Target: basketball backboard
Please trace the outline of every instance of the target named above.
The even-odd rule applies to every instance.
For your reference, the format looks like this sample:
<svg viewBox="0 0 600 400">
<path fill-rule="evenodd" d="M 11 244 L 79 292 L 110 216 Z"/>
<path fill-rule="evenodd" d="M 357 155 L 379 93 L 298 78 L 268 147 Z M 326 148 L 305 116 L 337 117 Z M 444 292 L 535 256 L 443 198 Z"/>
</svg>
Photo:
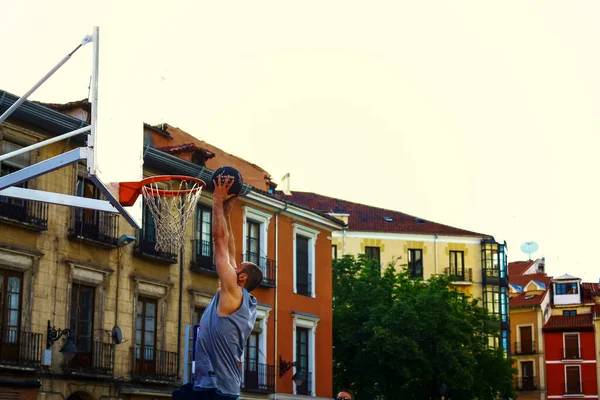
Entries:
<svg viewBox="0 0 600 400">
<path fill-rule="evenodd" d="M 127 93 L 140 93 L 134 88 L 137 84 L 134 55 L 122 49 L 122 32 L 112 32 L 100 41 L 99 28 L 95 27 L 92 35 L 87 35 L 77 47 L 65 57 L 47 74 L 0 116 L 0 124 L 53 74 L 70 59 L 77 50 L 88 43 L 93 42 L 92 58 L 90 62 L 92 77 L 90 100 L 92 107 L 91 125 L 0 156 L 0 161 L 77 135 L 86 134 L 88 139 L 86 146 L 64 152 L 56 156 L 0 177 L 0 195 L 75 207 L 88 208 L 121 214 L 132 226 L 141 228 L 142 214 L 142 198 L 138 199 L 133 206 L 123 207 L 119 201 L 119 181 L 141 181 L 143 173 L 143 122 L 140 111 L 131 105 L 135 103 Z M 106 199 L 90 199 L 69 194 L 49 192 L 18 187 L 19 183 L 78 162 L 86 162 L 89 177 L 103 193 Z M 105 74 L 103 79 L 99 79 L 101 70 Z M 101 60 L 101 52 L 106 53 Z"/>
<path fill-rule="evenodd" d="M 139 91 L 135 68 L 137 63 L 126 58 L 133 53 L 122 51 L 123 33 L 116 29 L 103 33 L 100 39 L 98 27 L 95 27 L 93 37 L 93 63 L 92 86 L 90 94 L 90 101 L 92 105 L 91 131 L 88 144 L 91 155 L 88 159 L 88 173 L 104 193 L 107 198 L 121 213 L 127 219 L 141 227 L 143 198 L 139 197 L 134 206 L 124 207 L 119 204 L 119 182 L 140 181 L 143 177 L 143 120 L 136 106 L 135 96 Z"/>
</svg>

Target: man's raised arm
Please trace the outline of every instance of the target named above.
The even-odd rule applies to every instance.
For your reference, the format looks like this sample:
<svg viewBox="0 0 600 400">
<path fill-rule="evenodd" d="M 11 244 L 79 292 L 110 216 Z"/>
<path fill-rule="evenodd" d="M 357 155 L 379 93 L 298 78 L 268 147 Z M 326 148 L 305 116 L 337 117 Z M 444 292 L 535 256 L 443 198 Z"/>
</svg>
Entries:
<svg viewBox="0 0 600 400">
<path fill-rule="evenodd" d="M 229 239 L 230 233 L 228 230 L 227 223 L 224 212 L 224 202 L 234 195 L 227 194 L 233 183 L 233 178 L 227 176 L 227 180 L 223 183 L 220 176 L 214 181 L 213 204 L 213 208 L 212 212 L 213 220 L 212 232 L 215 245 L 216 270 L 221 282 L 222 289 L 227 292 L 238 290 L 236 271 L 230 263 L 229 250 Z"/>
<path fill-rule="evenodd" d="M 236 253 L 235 242 L 231 222 L 231 217 L 230 215 L 236 200 L 236 198 L 234 197 L 224 203 L 224 212 L 227 225 L 227 229 L 229 236 L 228 243 L 229 261 L 231 265 L 235 268 L 237 266 L 236 259 Z"/>
</svg>

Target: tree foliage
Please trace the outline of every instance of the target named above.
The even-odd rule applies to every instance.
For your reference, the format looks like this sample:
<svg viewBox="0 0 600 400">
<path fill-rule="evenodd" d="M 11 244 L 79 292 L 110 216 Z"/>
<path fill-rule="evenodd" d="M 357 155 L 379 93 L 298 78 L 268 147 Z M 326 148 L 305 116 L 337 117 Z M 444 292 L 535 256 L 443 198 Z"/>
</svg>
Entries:
<svg viewBox="0 0 600 400">
<path fill-rule="evenodd" d="M 333 279 L 334 375 L 336 388 L 351 387 L 359 400 L 372 400 L 378 398 L 386 400 L 439 399 L 442 383 L 450 389 L 450 399 L 470 400 L 475 399 L 483 400 L 515 397 L 512 378 L 511 360 L 504 357 L 502 350 L 489 348 L 489 335 L 498 335 L 486 310 L 478 305 L 477 300 L 463 295 L 456 290 L 447 276 L 434 276 L 426 281 L 410 279 L 407 271 L 398 272 L 392 263 L 381 273 L 378 263 L 369 262 L 363 257 L 346 256 L 333 262 Z"/>
</svg>

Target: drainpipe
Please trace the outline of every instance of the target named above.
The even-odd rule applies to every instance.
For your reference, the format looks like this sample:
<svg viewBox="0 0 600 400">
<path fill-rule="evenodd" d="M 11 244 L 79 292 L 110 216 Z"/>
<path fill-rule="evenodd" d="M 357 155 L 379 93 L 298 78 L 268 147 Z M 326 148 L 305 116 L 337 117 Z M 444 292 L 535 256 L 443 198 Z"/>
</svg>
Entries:
<svg viewBox="0 0 600 400">
<path fill-rule="evenodd" d="M 278 367 L 277 365 L 278 333 L 278 304 L 279 282 L 278 278 L 279 276 L 278 243 L 278 218 L 279 214 L 285 211 L 289 206 L 288 202 L 284 200 L 285 206 L 284 208 L 276 212 L 275 213 L 275 237 L 274 239 L 275 243 L 275 247 L 276 279 L 275 290 L 274 317 L 274 348 L 275 378 L 275 391 L 274 400 L 278 399 L 277 398 Z"/>
<path fill-rule="evenodd" d="M 179 293 L 178 316 L 178 321 L 177 344 L 177 377 L 179 378 L 181 367 L 181 344 L 182 322 L 182 301 L 183 289 L 182 291 L 183 283 L 183 267 L 184 247 L 181 247 L 179 257 Z"/>
<path fill-rule="evenodd" d="M 435 265 L 435 274 L 438 274 L 438 261 L 437 242 L 438 236 L 436 233 L 434 236 L 434 247 Z"/>
</svg>

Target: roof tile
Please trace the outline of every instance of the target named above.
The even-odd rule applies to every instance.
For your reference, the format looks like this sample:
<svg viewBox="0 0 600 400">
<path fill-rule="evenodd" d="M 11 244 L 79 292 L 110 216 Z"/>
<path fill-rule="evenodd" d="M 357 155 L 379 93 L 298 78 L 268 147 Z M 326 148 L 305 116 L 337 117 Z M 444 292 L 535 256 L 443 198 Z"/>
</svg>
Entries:
<svg viewBox="0 0 600 400">
<path fill-rule="evenodd" d="M 544 326 L 543 331 L 586 331 L 594 329 L 593 320 L 593 314 L 579 314 L 574 316 L 563 316 L 557 315 L 551 316 L 547 323 Z"/>
</svg>

